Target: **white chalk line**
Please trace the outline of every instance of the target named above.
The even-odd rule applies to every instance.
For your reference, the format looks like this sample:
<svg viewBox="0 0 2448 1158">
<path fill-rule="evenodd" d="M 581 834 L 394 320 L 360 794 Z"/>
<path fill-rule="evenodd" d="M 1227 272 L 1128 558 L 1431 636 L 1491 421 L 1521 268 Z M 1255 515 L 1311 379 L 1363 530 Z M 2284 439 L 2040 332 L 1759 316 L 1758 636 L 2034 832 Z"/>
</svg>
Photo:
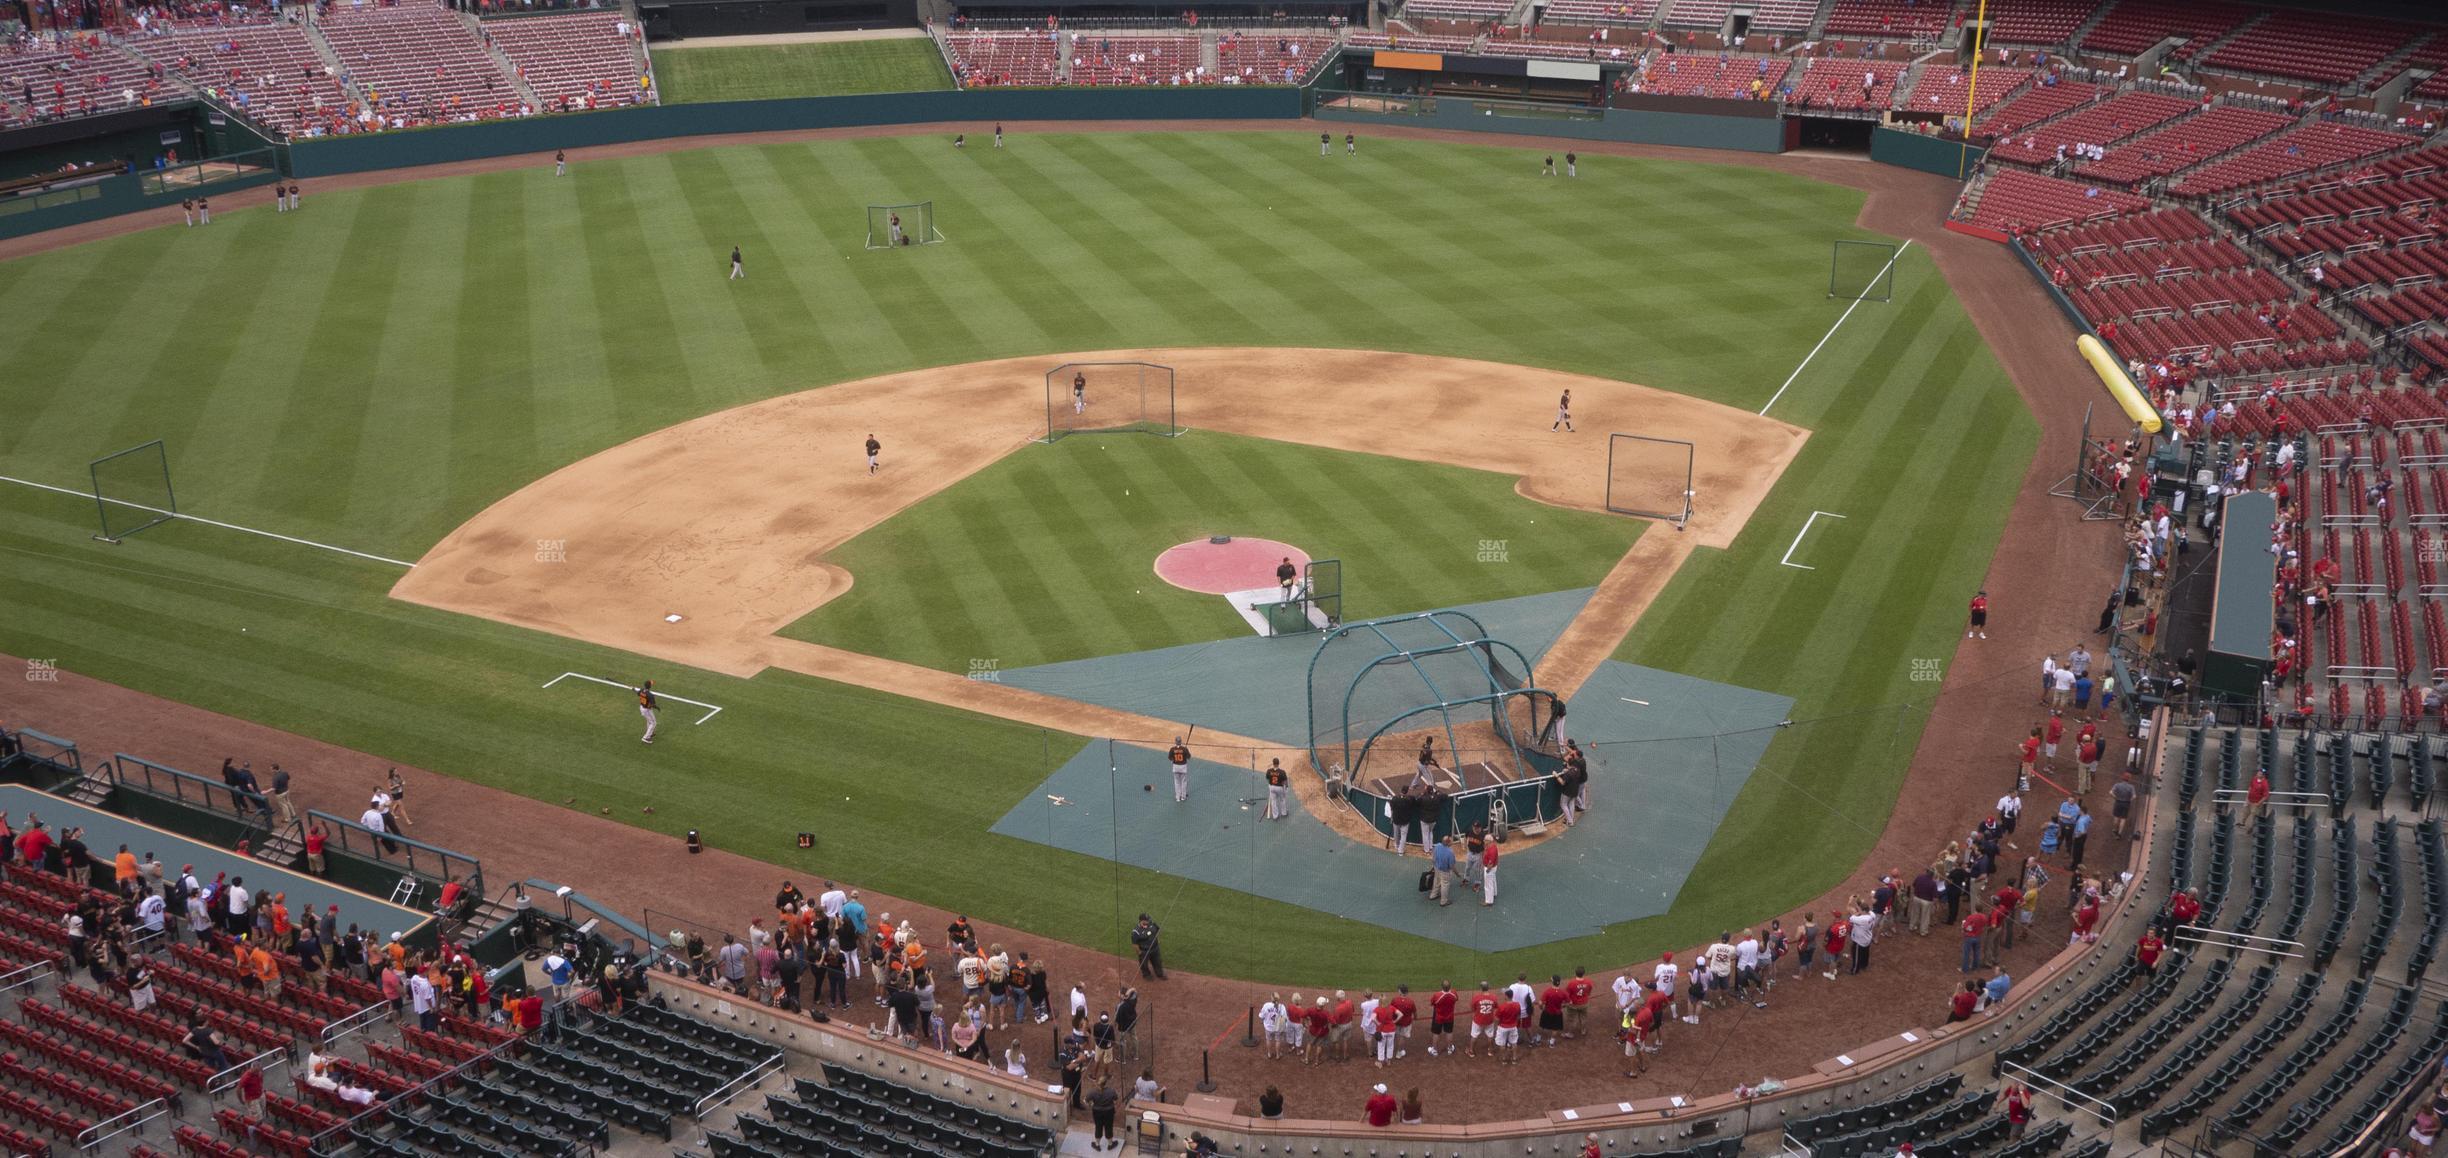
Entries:
<svg viewBox="0 0 2448 1158">
<path fill-rule="evenodd" d="M 410 569 L 415 567 L 414 563 L 305 539 L 113 498 L 101 497 L 99 501 L 165 517 L 258 536 Z M 1 475 L 0 481 L 85 499 L 98 498 L 90 491 L 67 488 Z"/>
<path fill-rule="evenodd" d="M 1758 412 L 1762 417 L 1775 404 L 1843 324 L 1864 299 L 1857 298 L 1847 308 L 1768 401 Z M 1908 239 L 1903 245 L 1898 247 L 1878 276 L 1884 277 L 1912 242 Z"/>
<path fill-rule="evenodd" d="M 653 694 L 659 699 L 710 709 L 704 716 L 693 723 L 701 726 L 725 709 L 712 704 L 665 693 L 659 690 Z M 565 672 L 544 683 L 541 687 L 548 689 L 564 679 L 575 678 L 598 684 L 630 690 L 635 690 L 632 686 L 619 681 L 573 672 Z"/>
<path fill-rule="evenodd" d="M 1806 570 L 1815 570 L 1815 567 L 1790 562 L 1792 555 L 1815 522 L 1816 518 L 1824 516 L 1836 519 L 1844 519 L 1843 515 L 1814 510 L 1800 530 L 1780 561 L 1781 565 Z"/>
</svg>

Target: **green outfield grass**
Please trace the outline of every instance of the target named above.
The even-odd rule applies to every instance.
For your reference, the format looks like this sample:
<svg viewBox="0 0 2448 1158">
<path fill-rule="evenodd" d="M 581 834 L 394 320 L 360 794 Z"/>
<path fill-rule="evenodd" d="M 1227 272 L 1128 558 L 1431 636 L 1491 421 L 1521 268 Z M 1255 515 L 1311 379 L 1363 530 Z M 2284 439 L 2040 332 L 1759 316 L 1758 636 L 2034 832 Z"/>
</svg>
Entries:
<svg viewBox="0 0 2448 1158">
<path fill-rule="evenodd" d="M 658 50 L 653 54 L 654 71 L 665 103 L 688 103 L 939 90 L 955 87 L 940 51 L 930 38 L 906 38 L 739 46 L 695 46 Z"/>
<path fill-rule="evenodd" d="M 1824 296 L 1831 239 L 1854 236 L 1860 193 L 1750 169 L 1590 159 L 1577 182 L 1538 178 L 1535 149 L 1381 141 L 1359 160 L 1320 159 L 1301 133 L 1016 136 L 1008 149 L 954 151 L 933 136 L 702 150 L 595 163 L 328 192 L 297 215 L 251 209 L 0 264 L 0 474 L 76 487 L 94 455 L 166 436 L 184 510 L 410 560 L 484 506 L 564 463 L 688 418 L 790 391 L 926 365 L 1135 345 L 1321 345 L 1482 358 L 1627 379 L 1758 409 L 1842 309 Z M 1489 958 L 985 834 L 986 827 L 1082 742 L 785 674 L 739 681 L 652 665 L 663 687 L 728 709 L 715 723 L 642 751 L 620 698 L 536 687 L 564 669 L 624 679 L 651 666 L 628 656 L 387 601 L 397 569 L 192 525 L 156 527 L 117 549 L 90 542 L 91 502 L 0 484 L 0 652 L 55 659 L 71 670 L 556 803 L 569 795 L 665 833 L 698 826 L 730 848 L 1089 945 L 1119 946 L 1114 914 L 1161 908 L 1183 967 L 1317 984 L 1628 960 L 1788 905 L 1847 872 L 1874 840 L 1919 727 L 1919 710 L 1853 711 L 1933 690 L 1910 680 L 1913 659 L 1946 654 L 1963 597 L 1982 571 L 2037 433 L 1961 309 L 1916 250 L 1900 264 L 1896 302 L 1864 304 L 1772 412 L 1818 432 L 1734 550 L 1699 552 L 1623 656 L 1798 697 L 1797 716 L 1853 713 L 1780 738 L 1673 912 L 1563 945 Z M 864 252 L 864 204 L 932 199 L 951 243 L 905 254 Z M 1152 468 L 1232 469 L 1230 440 L 1132 440 Z M 1306 515 L 1287 500 L 1274 524 L 1369 545 L 1377 517 Z M 1775 564 L 1812 509 L 1848 515 L 1813 531 L 1798 571 Z M 1587 583 L 1590 550 L 1560 553 L 1552 587 Z M 1351 583 L 1394 609 L 1387 577 L 1353 566 Z M 722 280 L 730 245 L 746 250 L 751 279 Z M 1260 957 L 1260 944 L 1303 944 L 1298 960 Z M 824 834 L 813 854 L 787 846 L 799 828 Z M 1096 631 L 1181 630 L 1122 618 Z M 1003 597 L 976 586 L 923 601 Z M 1486 493 L 1460 471 L 1450 493 Z M 1145 569 L 1143 545 L 1112 548 Z"/>
<path fill-rule="evenodd" d="M 1513 492 L 1514 476 L 1204 432 L 1181 437 L 1075 436 L 1023 450 L 861 535 L 829 557 L 856 577 L 849 592 L 784 629 L 792 637 L 958 672 L 982 656 L 1009 668 L 1247 635 L 1251 628 L 1222 598 L 1163 585 L 1151 572 L 1153 561 L 1166 548 L 1219 532 L 1278 539 L 1345 564 L 1345 621 L 1595 585 L 1637 537 L 1640 522 L 1540 505 Z M 1506 539 L 1506 563 L 1493 566 L 1475 557 L 1479 542 Z"/>
</svg>

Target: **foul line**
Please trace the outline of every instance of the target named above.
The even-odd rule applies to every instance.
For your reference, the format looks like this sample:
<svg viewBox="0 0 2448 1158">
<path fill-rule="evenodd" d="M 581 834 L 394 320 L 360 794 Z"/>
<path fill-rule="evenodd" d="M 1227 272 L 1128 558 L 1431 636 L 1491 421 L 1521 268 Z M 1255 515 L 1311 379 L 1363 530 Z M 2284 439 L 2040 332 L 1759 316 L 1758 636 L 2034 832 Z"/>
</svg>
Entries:
<svg viewBox="0 0 2448 1158">
<path fill-rule="evenodd" d="M 99 497 L 99 501 L 161 516 L 244 533 L 410 569 L 415 567 L 414 563 L 305 539 L 238 525 L 108 497 Z M 0 481 L 85 499 L 98 498 L 90 491 L 82 491 L 1 475 Z"/>
<path fill-rule="evenodd" d="M 1791 563 L 1789 559 L 1818 517 L 1824 516 L 1839 519 L 1846 518 L 1839 514 L 1815 510 L 1798 533 L 1781 560 L 1781 565 L 1798 569 L 1813 570 L 1812 566 Z"/>
<path fill-rule="evenodd" d="M 1758 412 L 1762 417 L 1773 406 L 1833 336 L 1837 330 L 1864 299 L 1858 297 L 1847 308 L 1769 400 Z M 1885 276 L 1911 243 L 1909 239 L 1898 248 L 1880 272 L 1881 277 Z"/>
<path fill-rule="evenodd" d="M 666 700 L 710 709 L 704 716 L 693 723 L 700 726 L 720 713 L 724 708 L 707 703 L 658 691 L 654 693 L 659 700 Z M 634 690 L 631 685 L 617 681 L 574 672 L 565 672 L 540 686 L 548 689 L 564 679 L 575 678 L 607 686 L 617 687 L 626 690 Z"/>
</svg>

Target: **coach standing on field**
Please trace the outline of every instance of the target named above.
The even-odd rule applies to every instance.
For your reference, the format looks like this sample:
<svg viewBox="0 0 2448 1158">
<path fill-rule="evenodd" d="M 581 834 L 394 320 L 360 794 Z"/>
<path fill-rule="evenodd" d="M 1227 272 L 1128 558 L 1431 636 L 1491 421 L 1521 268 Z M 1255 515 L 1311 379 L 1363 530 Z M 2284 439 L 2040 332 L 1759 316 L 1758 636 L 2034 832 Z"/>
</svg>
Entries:
<svg viewBox="0 0 2448 1158">
<path fill-rule="evenodd" d="M 1171 766 L 1175 798 L 1177 803 L 1186 802 L 1189 781 L 1188 766 L 1191 756 L 1182 738 L 1178 735 L 1167 753 L 1167 758 Z"/>
</svg>

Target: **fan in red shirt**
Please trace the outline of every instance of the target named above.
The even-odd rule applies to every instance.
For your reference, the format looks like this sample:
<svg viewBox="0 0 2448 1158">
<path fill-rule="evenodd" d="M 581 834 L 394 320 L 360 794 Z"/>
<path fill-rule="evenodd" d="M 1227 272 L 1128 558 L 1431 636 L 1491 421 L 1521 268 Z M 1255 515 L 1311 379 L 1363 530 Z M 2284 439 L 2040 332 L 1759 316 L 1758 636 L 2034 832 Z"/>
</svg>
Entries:
<svg viewBox="0 0 2448 1158">
<path fill-rule="evenodd" d="M 1385 1127 L 1391 1124 L 1398 1105 L 1396 1099 L 1389 1094 L 1385 1085 L 1380 1083 L 1373 1087 L 1372 1096 L 1365 1102 L 1364 1115 L 1371 1127 Z"/>
<path fill-rule="evenodd" d="M 2136 946 L 2136 959 L 2146 973 L 2155 975 L 2157 965 L 2165 946 L 2155 931 L 2146 931 Z"/>
<path fill-rule="evenodd" d="M 1417 1005 L 1410 996 L 1407 985 L 1398 986 L 1398 994 L 1387 1003 L 1396 1014 L 1395 1031 L 1400 1040 L 1395 1053 L 1397 1057 L 1407 1056 L 1407 1044 L 1411 1034 L 1411 1029 L 1417 1017 Z"/>
<path fill-rule="evenodd" d="M 1322 997 L 1306 1011 L 1305 1018 L 1308 1036 L 1306 1064 L 1315 1065 L 1322 1059 L 1332 1026 L 1331 1014 L 1326 1005 L 1326 999 Z"/>
<path fill-rule="evenodd" d="M 1397 1030 L 1401 1019 L 1399 1014 L 1387 1003 L 1382 1003 L 1373 1011 L 1375 1054 L 1375 1065 L 1381 1068 L 1393 1058 Z"/>
<path fill-rule="evenodd" d="M 2271 786 L 2266 774 L 2256 771 L 2247 790 L 2248 817 L 2257 821 L 2266 811 L 2268 799 L 2271 793 Z"/>
<path fill-rule="evenodd" d="M 1587 977 L 1585 968 L 1577 968 L 1572 979 L 1566 982 L 1564 987 L 1567 1000 L 1566 1016 L 1567 1036 L 1577 1038 L 1583 1036 L 1589 1004 L 1594 993 L 1594 983 Z"/>
<path fill-rule="evenodd" d="M 1455 1051 L 1452 1039 L 1456 1010 L 1460 999 L 1449 980 L 1440 983 L 1439 991 L 1430 997 L 1431 1020 L 1429 1053 L 1433 1056 L 1441 1053 L 1449 1056 Z"/>
<path fill-rule="evenodd" d="M 1564 1011 L 1569 998 L 1562 986 L 1560 977 L 1551 977 L 1551 983 L 1541 991 L 1538 997 L 1538 1033 L 1533 1041 L 1553 1048 L 1558 1042 L 1564 1030 Z"/>
<path fill-rule="evenodd" d="M 1485 1036 L 1493 1047 L 1495 1040 L 1495 1019 L 1501 1003 L 1497 997 L 1488 990 L 1488 982 L 1482 981 L 1479 992 L 1470 999 L 1471 1027 L 1471 1038 L 1470 1049 L 1474 1057 L 1478 1055 L 1480 1040 Z"/>
<path fill-rule="evenodd" d="M 1978 982 L 1968 981 L 1953 996 L 1950 1003 L 1949 1022 L 1960 1022 L 1969 1020 L 1977 1008 L 1979 996 Z"/>
</svg>

